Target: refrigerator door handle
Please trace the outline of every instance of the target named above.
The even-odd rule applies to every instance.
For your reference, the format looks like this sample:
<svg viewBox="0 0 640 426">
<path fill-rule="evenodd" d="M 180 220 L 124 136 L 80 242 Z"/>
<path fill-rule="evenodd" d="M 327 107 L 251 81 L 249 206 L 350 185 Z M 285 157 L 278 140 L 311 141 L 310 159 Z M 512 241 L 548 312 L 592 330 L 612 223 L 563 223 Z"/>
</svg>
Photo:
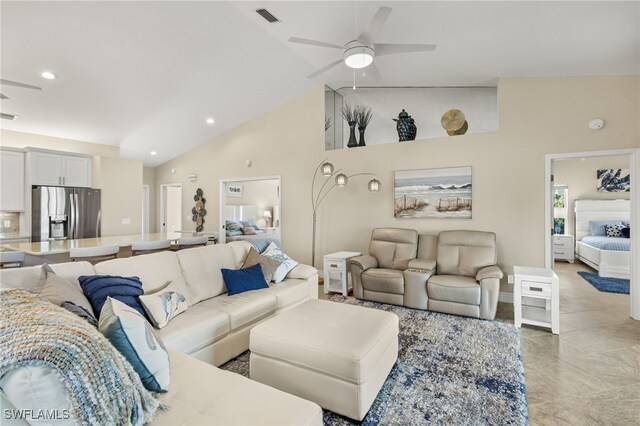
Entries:
<svg viewBox="0 0 640 426">
<path fill-rule="evenodd" d="M 69 220 L 68 235 L 68 239 L 74 239 L 75 220 L 75 216 L 74 203 L 73 193 L 69 194 Z"/>
<path fill-rule="evenodd" d="M 74 202 L 73 207 L 75 211 L 74 214 L 75 218 L 74 223 L 74 240 L 79 234 L 79 223 L 78 219 L 79 215 L 79 207 L 78 194 L 74 192 Z"/>
</svg>

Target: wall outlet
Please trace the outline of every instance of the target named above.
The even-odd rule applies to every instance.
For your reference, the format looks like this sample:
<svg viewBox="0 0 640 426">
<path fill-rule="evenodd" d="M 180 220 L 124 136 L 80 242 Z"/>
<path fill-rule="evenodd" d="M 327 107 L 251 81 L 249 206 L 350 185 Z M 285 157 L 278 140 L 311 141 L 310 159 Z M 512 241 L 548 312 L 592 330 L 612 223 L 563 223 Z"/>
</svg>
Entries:
<svg viewBox="0 0 640 426">
<path fill-rule="evenodd" d="M 122 218 L 121 222 L 123 226 L 124 225 L 130 225 L 131 223 L 131 219 L 129 218 Z"/>
<path fill-rule="evenodd" d="M 12 227 L 11 226 L 11 221 L 9 220 L 5 220 L 3 221 L 4 225 L 2 225 L 6 228 Z"/>
<path fill-rule="evenodd" d="M 508 284 L 514 284 L 514 276 L 512 275 L 508 275 Z"/>
</svg>

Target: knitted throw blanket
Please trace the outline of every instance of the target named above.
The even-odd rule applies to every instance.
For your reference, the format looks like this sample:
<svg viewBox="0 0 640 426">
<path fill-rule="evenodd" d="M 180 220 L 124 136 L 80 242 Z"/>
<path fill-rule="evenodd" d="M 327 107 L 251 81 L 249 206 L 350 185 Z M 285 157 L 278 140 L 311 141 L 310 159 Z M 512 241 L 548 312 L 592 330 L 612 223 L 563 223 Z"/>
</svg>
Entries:
<svg viewBox="0 0 640 426">
<path fill-rule="evenodd" d="M 15 369 L 28 365 L 48 367 L 59 377 L 67 393 L 72 417 L 80 424 L 102 424 L 135 425 L 147 423 L 153 419 L 160 403 L 143 386 L 139 377 L 127 360 L 97 330 L 84 320 L 65 310 L 22 290 L 7 290 L 0 293 L 0 377 Z"/>
</svg>

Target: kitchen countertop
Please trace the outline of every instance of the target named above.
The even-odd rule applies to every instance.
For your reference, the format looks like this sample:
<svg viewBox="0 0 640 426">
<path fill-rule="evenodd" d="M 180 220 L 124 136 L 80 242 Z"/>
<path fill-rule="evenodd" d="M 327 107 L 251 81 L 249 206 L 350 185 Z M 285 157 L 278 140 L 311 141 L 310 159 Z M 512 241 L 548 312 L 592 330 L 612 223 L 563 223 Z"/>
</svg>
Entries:
<svg viewBox="0 0 640 426">
<path fill-rule="evenodd" d="M 68 253 L 71 248 L 107 246 L 116 244 L 122 247 L 131 246 L 134 242 L 163 240 L 167 239 L 176 240 L 187 235 L 185 233 L 171 232 L 163 232 L 161 233 L 141 234 L 105 237 L 69 240 L 59 240 L 42 242 L 26 243 L 10 243 L 3 246 L 12 250 L 21 251 L 34 256 L 43 256 L 55 254 Z"/>
</svg>

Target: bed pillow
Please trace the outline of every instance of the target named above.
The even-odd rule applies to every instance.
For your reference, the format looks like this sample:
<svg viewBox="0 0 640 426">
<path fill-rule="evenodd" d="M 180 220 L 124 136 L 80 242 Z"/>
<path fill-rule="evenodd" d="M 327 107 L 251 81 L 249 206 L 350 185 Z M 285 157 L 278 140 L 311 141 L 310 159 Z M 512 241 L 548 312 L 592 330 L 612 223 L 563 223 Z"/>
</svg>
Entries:
<svg viewBox="0 0 640 426">
<path fill-rule="evenodd" d="M 248 226 L 244 227 L 242 227 L 241 230 L 243 235 L 256 235 L 256 229 L 252 227 Z"/>
<path fill-rule="evenodd" d="M 606 225 L 623 225 L 622 221 L 589 221 L 589 225 L 592 236 L 606 236 Z"/>
<path fill-rule="evenodd" d="M 243 235 L 242 231 L 240 230 L 235 230 L 231 231 L 227 230 L 226 232 L 226 236 L 229 237 L 231 237 Z"/>
<path fill-rule="evenodd" d="M 243 269 L 259 264 L 261 265 L 262 272 L 267 283 L 272 281 L 274 273 L 280 265 L 280 262 L 276 261 L 276 260 L 260 254 L 253 248 L 251 248 L 243 265 L 242 266 Z"/>
<path fill-rule="evenodd" d="M 281 282 L 286 276 L 294 267 L 298 265 L 298 262 L 288 257 L 273 241 L 261 254 L 272 259 L 280 263 L 280 265 L 274 273 L 273 276 L 273 281 L 277 283 Z"/>
<path fill-rule="evenodd" d="M 229 269 L 221 269 L 221 270 L 225 284 L 228 290 L 228 296 L 231 296 L 253 290 L 268 288 L 260 264 L 255 265 L 247 268 L 237 270 Z"/>
<path fill-rule="evenodd" d="M 139 296 L 139 299 L 150 321 L 156 328 L 161 329 L 167 325 L 171 319 L 184 312 L 188 309 L 188 304 L 184 295 L 172 289 L 173 286 L 169 286 L 162 290 L 151 294 Z"/>
<path fill-rule="evenodd" d="M 239 231 L 243 225 L 241 223 L 233 221 L 226 221 L 225 224 L 225 229 L 228 231 Z"/>
<path fill-rule="evenodd" d="M 85 295 L 80 285 L 76 282 L 72 282 L 56 274 L 48 264 L 44 264 L 41 269 L 41 273 L 44 279 L 44 283 L 40 291 L 39 295 L 50 302 L 57 306 L 62 306 L 64 302 L 70 302 L 94 314 L 92 306 L 90 302 Z"/>
<path fill-rule="evenodd" d="M 606 234 L 607 237 L 618 238 L 622 238 L 623 234 L 622 233 L 622 229 L 624 229 L 624 225 L 620 224 L 621 225 L 607 225 L 605 226 Z"/>
<path fill-rule="evenodd" d="M 626 227 L 622 228 L 621 233 L 623 238 L 630 238 L 630 227 L 628 224 Z"/>
<path fill-rule="evenodd" d="M 170 376 L 169 355 L 161 340 L 146 319 L 134 309 L 115 299 L 108 297 L 102 308 L 99 323 L 99 330 L 123 356 L 127 359 L 139 376 L 145 388 L 153 392 L 167 392 L 169 388 Z"/>
<path fill-rule="evenodd" d="M 91 276 L 80 276 L 78 279 L 85 295 L 90 302 L 94 313 L 99 320 L 102 309 L 108 297 L 113 298 L 131 307 L 140 313 L 143 317 L 148 319 L 143 307 L 138 298 L 143 294 L 142 284 L 139 277 L 128 277 L 104 275 L 95 275 Z"/>
<path fill-rule="evenodd" d="M 255 220 L 248 220 L 246 221 L 241 221 L 242 226 L 247 227 L 251 227 L 255 229 L 255 230 L 259 230 L 260 229 L 256 223 Z"/>
</svg>

